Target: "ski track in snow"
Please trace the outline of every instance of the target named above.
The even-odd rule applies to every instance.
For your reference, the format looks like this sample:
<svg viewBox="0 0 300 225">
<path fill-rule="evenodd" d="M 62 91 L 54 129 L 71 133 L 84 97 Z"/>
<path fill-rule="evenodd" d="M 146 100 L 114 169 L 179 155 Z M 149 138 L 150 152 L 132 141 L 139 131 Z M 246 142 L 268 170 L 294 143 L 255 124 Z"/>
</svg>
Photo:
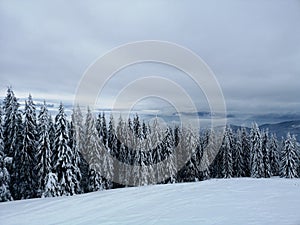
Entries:
<svg viewBox="0 0 300 225">
<path fill-rule="evenodd" d="M 48 224 L 103 224 L 107 225 L 114 224 L 127 224 L 134 225 L 147 224 L 151 225 L 164 224 L 173 224 L 236 225 L 300 225 L 300 179 L 286 179 L 276 178 L 264 179 L 237 178 L 233 179 L 215 179 L 202 182 L 170 185 L 161 185 L 111 190 L 91 193 L 69 197 L 63 197 L 25 200 L 12 202 L 0 203 L 0 225 L 14 224 L 18 225 L 25 224 L 35 225 Z"/>
</svg>

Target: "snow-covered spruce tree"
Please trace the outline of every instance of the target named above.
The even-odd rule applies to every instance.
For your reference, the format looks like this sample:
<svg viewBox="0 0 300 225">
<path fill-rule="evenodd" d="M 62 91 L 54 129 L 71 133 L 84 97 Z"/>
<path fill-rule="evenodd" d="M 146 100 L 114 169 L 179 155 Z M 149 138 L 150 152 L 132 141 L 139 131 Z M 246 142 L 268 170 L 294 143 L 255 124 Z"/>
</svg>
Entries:
<svg viewBox="0 0 300 225">
<path fill-rule="evenodd" d="M 140 186 L 141 176 L 140 178 L 141 172 L 141 163 L 142 165 L 141 158 L 141 152 L 135 148 L 133 151 L 133 171 L 132 169 L 133 186 Z"/>
<path fill-rule="evenodd" d="M 8 201 L 12 200 L 12 199 L 10 191 L 10 175 L 6 167 L 4 149 L 3 135 L 2 120 L 2 110 L 0 107 L 0 202 Z"/>
<path fill-rule="evenodd" d="M 281 154 L 280 171 L 281 177 L 289 178 L 293 178 L 297 177 L 298 158 L 296 150 L 296 141 L 295 136 L 293 136 L 291 137 L 290 133 L 288 133 L 285 141 L 283 149 Z"/>
<path fill-rule="evenodd" d="M 222 145 L 221 147 L 222 161 L 222 177 L 225 178 L 229 178 L 233 177 L 233 163 L 232 152 L 235 147 L 234 144 L 233 136 L 231 128 L 227 126 L 225 130 L 225 132 Z"/>
<path fill-rule="evenodd" d="M 55 135 L 55 126 L 53 120 L 52 115 L 49 115 L 48 122 L 49 124 L 48 125 L 49 129 L 48 134 L 49 132 L 50 148 L 53 153 L 54 149 Z"/>
<path fill-rule="evenodd" d="M 102 124 L 100 131 L 100 138 L 102 141 L 105 147 L 106 145 L 107 147 L 108 133 L 107 127 L 105 114 L 103 111 L 102 116 L 102 120 L 101 118 Z"/>
<path fill-rule="evenodd" d="M 132 134 L 133 140 L 133 147 L 132 151 L 133 155 L 133 165 L 134 165 L 132 173 L 133 177 L 133 185 L 136 186 L 142 186 L 141 181 L 142 183 L 143 178 L 142 176 L 146 175 L 145 172 L 145 165 L 144 158 L 142 154 L 143 150 L 142 128 L 140 125 L 140 123 L 138 115 L 136 114 L 133 121 L 133 136 Z M 143 181 L 146 182 L 148 181 Z"/>
<path fill-rule="evenodd" d="M 158 164 L 159 163 L 162 161 L 162 144 L 161 146 L 162 139 L 162 135 L 160 126 L 157 118 L 155 118 L 151 127 L 151 134 L 150 136 L 151 140 L 151 144 L 152 144 L 151 148 L 153 163 L 153 168 L 155 172 L 155 180 L 161 182 L 159 181 L 163 181 L 163 172 Z"/>
<path fill-rule="evenodd" d="M 250 134 L 251 144 L 251 177 L 258 178 L 264 177 L 264 174 L 265 170 L 263 160 L 262 143 L 260 131 L 257 124 L 255 123 L 254 123 L 251 130 L 251 136 Z"/>
<path fill-rule="evenodd" d="M 75 187 L 75 193 L 79 194 L 82 193 L 81 184 L 82 176 L 80 168 L 81 160 L 81 154 L 79 150 L 79 148 L 77 136 L 73 118 L 72 119 L 68 124 L 69 124 L 69 145 L 71 149 L 72 153 L 72 158 L 73 172 L 76 177 L 77 182 Z"/>
<path fill-rule="evenodd" d="M 216 138 L 215 131 L 212 129 L 208 129 L 207 128 L 200 139 L 200 144 L 201 157 L 200 164 L 201 176 L 201 180 L 205 180 L 211 177 L 222 177 L 222 158 L 220 153 L 216 146 Z M 209 160 L 213 158 L 215 159 L 211 162 Z"/>
<path fill-rule="evenodd" d="M 190 126 L 186 128 L 183 128 L 182 135 L 182 146 L 183 150 L 182 155 L 183 153 L 183 159 L 187 160 L 186 164 L 185 165 L 180 172 L 180 176 L 181 176 L 183 181 L 186 182 L 190 182 L 197 181 L 200 179 L 200 175 L 198 169 L 197 161 L 196 156 L 196 152 L 198 143 L 198 139 L 195 133 Z"/>
<path fill-rule="evenodd" d="M 61 195 L 60 184 L 59 184 L 57 175 L 55 173 L 49 172 L 46 177 L 45 180 L 45 188 L 43 194 L 42 192 L 42 197 L 56 197 Z"/>
<path fill-rule="evenodd" d="M 88 190 L 88 180 L 89 166 L 84 155 L 83 154 L 85 147 L 85 133 L 84 129 L 83 116 L 80 108 L 78 104 L 77 106 L 73 111 L 72 117 L 73 131 L 73 137 L 72 139 L 74 143 L 73 144 L 73 152 L 75 152 L 75 158 L 74 158 L 81 173 L 80 184 L 81 188 L 81 192 L 87 192 Z"/>
<path fill-rule="evenodd" d="M 234 175 L 237 177 L 244 177 L 245 175 L 245 169 L 246 171 L 244 160 L 243 143 L 242 135 L 242 131 L 239 129 L 237 130 L 236 139 L 236 143 L 233 156 L 234 162 L 234 167 L 233 165 L 234 171 Z"/>
<path fill-rule="evenodd" d="M 140 152 L 140 184 L 138 185 L 143 186 L 145 186 L 149 184 L 149 173 L 148 168 L 146 164 L 147 160 L 147 152 L 143 148 Z M 144 141 L 143 143 L 145 143 Z"/>
<path fill-rule="evenodd" d="M 206 180 L 210 178 L 211 176 L 211 172 L 209 167 L 210 165 L 208 150 L 209 151 L 208 149 L 203 149 L 202 145 L 199 144 L 198 148 L 200 149 L 197 151 L 201 152 L 200 162 L 199 166 L 200 174 L 200 180 Z"/>
<path fill-rule="evenodd" d="M 176 172 L 177 174 L 176 166 L 177 162 L 176 161 L 175 147 L 175 143 L 173 133 L 171 127 L 167 127 L 167 128 L 164 135 L 164 139 L 162 145 L 162 150 L 163 158 L 166 159 L 166 163 L 165 180 L 166 183 L 176 183 Z"/>
<path fill-rule="evenodd" d="M 271 175 L 274 176 L 278 176 L 279 174 L 279 147 L 277 139 L 275 134 L 272 134 L 270 139 L 269 150 L 269 156 L 271 171 Z"/>
<path fill-rule="evenodd" d="M 134 152 L 132 148 L 133 148 L 134 144 L 134 136 L 132 122 L 130 117 L 129 117 L 126 124 L 125 125 L 125 138 L 126 160 L 126 164 L 132 166 L 134 162 Z M 128 186 L 133 183 L 133 171 L 132 167 L 126 167 L 124 164 L 125 175 L 126 183 L 125 181 L 125 186 Z"/>
<path fill-rule="evenodd" d="M 16 97 L 15 96 L 13 91 L 10 86 L 7 91 L 7 95 L 4 100 L 4 127 L 3 132 L 4 150 L 7 156 L 12 158 L 15 154 L 15 152 L 19 149 L 20 139 L 20 128 L 22 120 L 21 113 L 19 110 L 19 104 Z"/>
<path fill-rule="evenodd" d="M 105 184 L 105 189 L 111 189 L 113 186 L 112 182 L 113 176 L 113 162 L 112 157 L 110 154 L 109 150 L 106 149 L 108 148 L 101 148 L 101 155 L 103 159 L 102 161 L 101 168 L 102 166 L 101 171 L 102 171 L 101 174 L 103 176 Z"/>
<path fill-rule="evenodd" d="M 268 131 L 264 131 L 262 135 L 262 145 L 263 163 L 264 164 L 263 166 L 264 170 L 263 175 L 265 178 L 269 178 L 271 175 L 271 170 L 269 156 L 269 140 Z"/>
<path fill-rule="evenodd" d="M 79 186 L 79 182 L 77 179 L 75 171 L 77 170 L 76 165 L 73 164 L 74 155 L 69 145 L 69 137 L 68 126 L 63 104 L 61 102 L 57 116 L 55 118 L 55 139 L 53 155 L 53 169 L 57 176 L 60 190 L 60 195 L 72 195 L 77 194 L 75 188 Z"/>
<path fill-rule="evenodd" d="M 101 170 L 102 158 L 102 154 L 101 149 L 105 151 L 105 147 L 104 147 L 103 143 L 100 142 L 100 138 L 97 131 L 95 121 L 89 109 L 88 112 L 87 119 L 91 119 L 92 120 L 86 122 L 86 123 L 89 127 L 87 128 L 90 130 L 89 134 L 90 135 L 86 137 L 86 148 L 88 156 L 89 162 L 88 160 L 89 168 L 89 175 L 88 190 L 91 191 L 96 191 L 103 190 L 104 188 L 104 184 L 103 180 L 101 176 L 102 171 Z"/>
<path fill-rule="evenodd" d="M 3 151 L 0 150 L 0 202 L 10 201 L 13 200 L 10 191 L 10 176 L 5 164 L 5 159 Z"/>
<path fill-rule="evenodd" d="M 126 125 L 120 114 L 120 116 L 118 122 L 118 124 L 116 130 L 117 143 L 118 159 L 120 163 L 118 168 L 116 164 L 115 167 L 115 175 L 116 179 L 120 181 L 121 184 L 118 184 L 117 188 L 118 187 L 122 187 L 123 185 L 127 186 L 128 184 L 128 182 L 126 176 L 126 164 L 128 164 L 127 157 L 127 151 L 126 140 L 127 136 Z"/>
<path fill-rule="evenodd" d="M 138 137 L 139 138 L 141 138 L 142 134 L 142 131 L 140 122 L 138 114 L 137 113 L 133 119 L 133 125 L 134 135 Z"/>
<path fill-rule="evenodd" d="M 115 172 L 115 166 L 113 163 L 112 157 L 116 158 L 117 159 L 119 154 L 117 150 L 117 143 L 118 141 L 116 136 L 115 123 L 114 118 L 112 113 L 111 112 L 110 117 L 108 132 L 108 137 L 107 135 L 108 140 L 107 140 L 108 154 L 105 154 L 105 158 L 104 156 L 106 167 L 105 171 L 106 184 L 106 188 L 109 189 L 113 188 L 113 183 Z M 117 170 L 116 173 L 118 172 Z"/>
<path fill-rule="evenodd" d="M 99 113 L 96 120 L 96 128 L 99 136 L 100 138 L 100 134 L 102 125 L 102 117 L 101 113 Z"/>
<path fill-rule="evenodd" d="M 150 125 L 149 124 L 145 125 L 148 128 L 144 129 L 143 128 L 144 144 L 144 152 L 145 162 L 145 166 L 147 166 L 147 180 L 148 184 L 155 184 L 155 175 L 153 167 L 152 149 L 151 149 L 153 145 L 152 146 L 151 138 Z"/>
<path fill-rule="evenodd" d="M 243 154 L 244 168 L 244 174 L 246 177 L 250 177 L 251 175 L 251 147 L 250 143 L 249 136 L 245 127 L 242 127 L 241 130 L 241 134 L 242 150 Z"/>
<path fill-rule="evenodd" d="M 35 106 L 32 100 L 31 96 L 29 96 L 28 101 L 25 101 L 24 121 L 23 126 L 22 133 L 23 141 L 20 150 L 15 154 L 14 177 L 15 181 L 14 185 L 14 189 L 15 199 L 25 199 L 32 198 L 36 196 L 36 179 L 37 177 L 34 169 L 36 164 L 35 158 L 37 151 L 37 140 L 36 142 L 37 135 L 37 131 L 36 133 L 37 128 L 36 121 Z"/>
<path fill-rule="evenodd" d="M 49 135 L 49 119 L 48 110 L 46 105 L 46 101 L 41 107 L 40 112 L 38 116 L 39 137 L 37 149 L 36 160 L 36 167 L 35 167 L 37 178 L 37 196 L 41 196 L 44 191 L 45 191 L 46 185 L 46 179 L 52 168 L 51 163 L 52 152 L 51 149 Z"/>
</svg>

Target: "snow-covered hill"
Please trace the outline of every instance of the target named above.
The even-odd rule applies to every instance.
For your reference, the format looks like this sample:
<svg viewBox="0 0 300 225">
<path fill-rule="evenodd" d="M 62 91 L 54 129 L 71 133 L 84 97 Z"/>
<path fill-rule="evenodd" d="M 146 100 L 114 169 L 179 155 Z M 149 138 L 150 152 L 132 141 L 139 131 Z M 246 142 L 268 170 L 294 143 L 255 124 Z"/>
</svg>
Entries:
<svg viewBox="0 0 300 225">
<path fill-rule="evenodd" d="M 29 224 L 33 225 L 48 224 L 128 224 L 132 225 L 149 224 L 203 224 L 208 225 L 212 224 L 233 225 L 246 225 L 250 224 L 261 225 L 269 224 L 276 225 L 300 225 L 300 179 L 282 179 L 278 178 L 264 179 L 256 179 L 244 178 L 237 179 L 210 180 L 203 182 L 183 184 L 150 186 L 133 188 L 119 189 L 86 194 L 77 196 L 27 200 L 4 203 L 0 203 L 0 224 L 4 225 L 13 224 Z"/>
</svg>

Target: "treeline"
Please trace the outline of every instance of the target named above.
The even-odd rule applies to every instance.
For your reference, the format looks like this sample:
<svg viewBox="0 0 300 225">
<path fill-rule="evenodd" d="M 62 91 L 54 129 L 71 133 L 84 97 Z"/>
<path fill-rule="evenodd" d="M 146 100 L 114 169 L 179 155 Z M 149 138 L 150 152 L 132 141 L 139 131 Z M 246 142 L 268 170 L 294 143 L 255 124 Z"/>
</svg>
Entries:
<svg viewBox="0 0 300 225">
<path fill-rule="evenodd" d="M 219 149 L 213 149 L 217 136 L 214 130 L 207 130 L 203 132 L 189 128 L 175 126 L 162 129 L 157 119 L 151 124 L 143 122 L 137 114 L 125 122 L 120 115 L 116 122 L 112 113 L 108 122 L 104 113 L 95 116 L 89 109 L 84 117 L 79 107 L 74 109 L 70 119 L 65 115 L 63 103 L 59 107 L 58 112 L 53 119 L 49 113 L 45 102 L 38 112 L 31 96 L 25 101 L 25 109 L 20 111 L 20 105 L 11 88 L 8 88 L 7 93 L 0 111 L 0 201 L 4 201 L 42 197 L 51 197 L 78 194 L 107 189 L 131 186 L 140 186 L 159 183 L 174 183 L 199 181 L 212 178 L 251 177 L 256 178 L 278 176 L 289 178 L 294 178 L 300 176 L 299 161 L 299 146 L 294 135 L 287 134 L 285 139 L 277 140 L 275 134 L 270 134 L 266 131 L 260 131 L 255 122 L 249 134 L 245 127 L 234 132 L 227 126 Z M 164 166 L 159 165 L 163 162 Z"/>
</svg>

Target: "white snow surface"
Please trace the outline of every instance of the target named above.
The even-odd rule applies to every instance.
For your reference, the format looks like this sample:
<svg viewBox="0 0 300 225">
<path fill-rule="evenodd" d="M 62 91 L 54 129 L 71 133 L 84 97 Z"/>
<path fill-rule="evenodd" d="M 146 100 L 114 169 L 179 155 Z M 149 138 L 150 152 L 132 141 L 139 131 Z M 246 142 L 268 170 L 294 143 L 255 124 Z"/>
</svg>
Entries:
<svg viewBox="0 0 300 225">
<path fill-rule="evenodd" d="M 114 224 L 128 224 L 132 225 L 151 224 L 172 224 L 237 225 L 264 225 L 268 224 L 275 225 L 300 225 L 300 179 L 284 179 L 280 178 L 262 179 L 241 178 L 237 179 L 215 179 L 202 182 L 170 185 L 160 185 L 102 191 L 75 196 L 25 200 L 12 202 L 0 203 L 0 225 L 17 224 L 28 224 L 32 225 L 51 224 L 103 224 L 107 225 Z"/>
</svg>

